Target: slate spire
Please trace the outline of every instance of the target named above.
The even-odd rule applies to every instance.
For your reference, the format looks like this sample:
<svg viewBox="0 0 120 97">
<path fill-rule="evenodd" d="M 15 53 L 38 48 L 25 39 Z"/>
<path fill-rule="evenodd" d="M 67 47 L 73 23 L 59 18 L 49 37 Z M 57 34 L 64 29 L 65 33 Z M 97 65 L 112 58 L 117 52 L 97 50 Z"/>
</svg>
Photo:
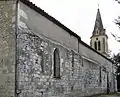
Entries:
<svg viewBox="0 0 120 97">
<path fill-rule="evenodd" d="M 96 18 L 95 23 L 95 24 L 93 32 L 93 37 L 96 33 L 96 30 L 100 30 L 98 31 L 101 32 L 104 30 L 102 21 L 100 11 L 98 7 Z M 100 34 L 101 34 L 101 33 L 100 32 Z"/>
</svg>

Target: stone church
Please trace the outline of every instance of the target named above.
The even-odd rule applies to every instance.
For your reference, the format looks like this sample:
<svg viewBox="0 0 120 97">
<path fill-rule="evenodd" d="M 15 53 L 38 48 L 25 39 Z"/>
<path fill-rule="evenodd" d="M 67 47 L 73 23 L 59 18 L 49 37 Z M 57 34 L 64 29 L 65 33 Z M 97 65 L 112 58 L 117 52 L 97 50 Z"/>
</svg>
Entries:
<svg viewBox="0 0 120 97">
<path fill-rule="evenodd" d="M 116 91 L 116 82 L 115 67 L 112 61 L 108 57 L 108 45 L 107 40 L 108 38 L 103 27 L 102 21 L 99 8 L 98 10 L 95 23 L 94 29 L 91 38 L 90 46 L 85 43 L 81 39 L 77 34 L 66 27 L 57 20 L 49 15 L 43 10 L 39 8 L 34 4 L 28 0 L 0 0 L 0 60 L 0 97 L 79 97 L 84 97 L 97 94 L 103 93 L 112 92 Z"/>
</svg>

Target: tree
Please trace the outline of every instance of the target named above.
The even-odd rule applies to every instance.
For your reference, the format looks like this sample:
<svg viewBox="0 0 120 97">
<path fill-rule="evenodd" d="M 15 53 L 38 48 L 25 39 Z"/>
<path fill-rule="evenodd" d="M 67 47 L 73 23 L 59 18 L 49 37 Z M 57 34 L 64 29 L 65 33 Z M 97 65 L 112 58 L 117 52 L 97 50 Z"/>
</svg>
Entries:
<svg viewBox="0 0 120 97">
<path fill-rule="evenodd" d="M 118 69 L 116 72 L 117 74 L 120 73 L 120 53 L 119 53 L 116 55 L 114 54 L 111 59 L 117 67 Z"/>
<path fill-rule="evenodd" d="M 120 2 L 120 0 L 114 0 L 117 1 L 119 4 Z"/>
<path fill-rule="evenodd" d="M 117 88 L 119 93 L 120 91 L 120 53 L 118 53 L 118 54 L 113 57 L 115 58 L 113 58 L 115 63 L 117 67 L 117 72 L 116 70 L 117 78 Z"/>
<path fill-rule="evenodd" d="M 117 67 L 117 72 L 116 70 L 117 78 L 117 88 L 119 93 L 120 91 L 120 52 L 116 55 L 114 55 L 113 60 L 115 63 Z M 120 17 L 119 15 L 117 19 L 115 19 L 115 23 L 120 29 Z M 120 37 L 119 36 L 112 33 L 111 32 L 112 35 L 115 39 L 116 40 L 119 42 L 120 42 Z M 120 0 L 114 0 L 118 2 L 118 4 L 120 4 Z"/>
<path fill-rule="evenodd" d="M 114 56 L 110 59 L 116 64 L 117 69 L 116 72 L 117 77 L 116 75 L 117 81 L 117 89 L 119 93 L 120 91 L 120 53 L 116 54 L 118 55 L 112 55 Z"/>
<path fill-rule="evenodd" d="M 120 17 L 119 15 L 117 19 L 115 19 L 115 23 L 120 29 Z M 120 42 L 120 36 L 119 36 L 115 34 L 111 33 L 111 34 L 115 39 L 116 41 Z M 118 4 L 120 4 L 120 0 L 114 0 L 118 2 Z"/>
</svg>

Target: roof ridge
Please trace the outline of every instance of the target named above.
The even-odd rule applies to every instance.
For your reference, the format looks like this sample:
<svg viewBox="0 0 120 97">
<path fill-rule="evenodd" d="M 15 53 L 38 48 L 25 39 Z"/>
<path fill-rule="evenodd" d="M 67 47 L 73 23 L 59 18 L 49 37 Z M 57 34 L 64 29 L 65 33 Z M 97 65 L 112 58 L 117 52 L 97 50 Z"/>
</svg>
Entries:
<svg viewBox="0 0 120 97">
<path fill-rule="evenodd" d="M 65 26 L 59 21 L 53 17 L 49 15 L 49 14 L 39 7 L 37 6 L 32 2 L 28 0 L 19 0 L 29 6 L 31 8 L 35 10 L 43 16 L 46 17 L 46 18 L 54 23 L 65 30 L 71 35 L 75 36 L 78 40 L 81 40 L 81 37 L 75 33 L 70 29 Z"/>
<path fill-rule="evenodd" d="M 58 21 L 58 20 L 51 16 L 42 9 L 31 2 L 32 1 L 26 0 L 19 0 L 22 2 L 29 6 L 29 7 L 33 9 L 39 13 L 43 16 L 47 18 L 49 20 L 54 23 L 58 26 L 65 30 L 66 31 L 71 35 L 75 36 L 78 40 L 80 42 L 87 47 L 92 50 L 106 59 L 112 62 L 113 61 L 109 59 L 100 53 L 95 50 L 87 44 L 81 40 L 80 36 L 79 36 L 71 30 Z"/>
</svg>

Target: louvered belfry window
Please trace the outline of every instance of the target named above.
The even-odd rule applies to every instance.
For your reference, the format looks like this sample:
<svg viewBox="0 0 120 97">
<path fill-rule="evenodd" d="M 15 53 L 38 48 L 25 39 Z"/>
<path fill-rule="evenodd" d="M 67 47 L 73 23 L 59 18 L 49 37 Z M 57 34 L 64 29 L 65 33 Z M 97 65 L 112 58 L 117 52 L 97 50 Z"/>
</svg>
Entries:
<svg viewBox="0 0 120 97">
<path fill-rule="evenodd" d="M 94 47 L 96 51 L 97 49 L 97 42 L 95 40 Z"/>
<path fill-rule="evenodd" d="M 101 50 L 101 45 L 99 40 L 98 43 L 98 50 Z"/>
</svg>

